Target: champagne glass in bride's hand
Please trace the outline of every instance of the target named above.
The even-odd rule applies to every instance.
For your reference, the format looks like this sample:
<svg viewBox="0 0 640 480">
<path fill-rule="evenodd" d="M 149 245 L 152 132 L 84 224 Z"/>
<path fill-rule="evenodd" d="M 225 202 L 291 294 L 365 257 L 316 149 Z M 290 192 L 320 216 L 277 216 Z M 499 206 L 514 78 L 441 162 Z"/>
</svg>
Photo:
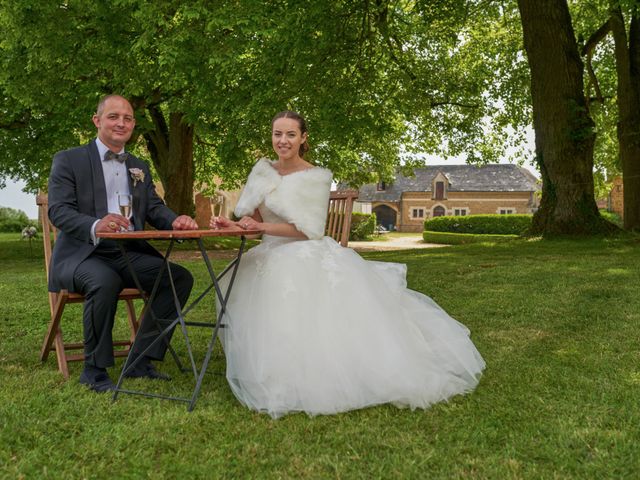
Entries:
<svg viewBox="0 0 640 480">
<path fill-rule="evenodd" d="M 210 197 L 210 201 L 211 211 L 214 221 L 215 222 L 222 213 L 223 208 L 224 204 L 224 196 L 220 195 L 221 194 L 217 194 Z M 214 228 L 218 228 L 216 225 Z"/>
<path fill-rule="evenodd" d="M 132 216 L 132 195 L 128 194 L 118 194 L 118 204 L 120 211 L 121 215 L 125 217 L 130 221 Z M 133 225 L 130 223 L 128 230 L 134 230 Z"/>
</svg>

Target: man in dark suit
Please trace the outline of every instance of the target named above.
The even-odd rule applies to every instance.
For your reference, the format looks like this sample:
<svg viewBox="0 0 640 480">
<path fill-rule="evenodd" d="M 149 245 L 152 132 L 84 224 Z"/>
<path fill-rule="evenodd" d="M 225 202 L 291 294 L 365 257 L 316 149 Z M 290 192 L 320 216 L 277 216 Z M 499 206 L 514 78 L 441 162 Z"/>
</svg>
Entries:
<svg viewBox="0 0 640 480">
<path fill-rule="evenodd" d="M 122 288 L 136 287 L 125 260 L 115 241 L 96 238 L 98 232 L 112 232 L 131 227 L 142 230 L 146 221 L 157 229 L 198 229 L 196 222 L 186 215 L 179 216 L 169 209 L 156 193 L 149 169 L 145 163 L 123 150 L 135 127 L 134 110 L 126 99 L 118 95 L 109 95 L 102 99 L 93 118 L 97 131 L 97 138 L 86 145 L 57 153 L 53 160 L 48 190 L 50 220 L 60 231 L 52 253 L 49 283 L 49 291 L 67 290 L 85 295 L 83 320 L 85 363 L 79 382 L 98 392 L 112 390 L 114 386 L 105 369 L 114 365 L 112 338 L 112 331 L 118 295 Z M 145 291 L 150 291 L 163 261 L 162 256 L 146 242 L 136 241 L 126 244 L 128 256 Z M 158 342 L 136 365 L 128 376 L 169 379 L 156 370 L 150 360 L 163 360 L 169 340 Z M 168 277 L 165 271 L 156 300 L 151 307 L 158 318 L 167 319 L 176 317 L 176 310 Z M 172 273 L 181 305 L 185 304 L 193 284 L 193 278 L 187 270 L 171 263 Z M 133 199 L 133 214 L 131 222 L 119 213 L 118 194 L 130 194 Z M 142 319 L 141 333 L 157 332 L 157 327 L 149 314 Z M 156 338 L 152 335 L 142 343 L 139 353 Z"/>
</svg>

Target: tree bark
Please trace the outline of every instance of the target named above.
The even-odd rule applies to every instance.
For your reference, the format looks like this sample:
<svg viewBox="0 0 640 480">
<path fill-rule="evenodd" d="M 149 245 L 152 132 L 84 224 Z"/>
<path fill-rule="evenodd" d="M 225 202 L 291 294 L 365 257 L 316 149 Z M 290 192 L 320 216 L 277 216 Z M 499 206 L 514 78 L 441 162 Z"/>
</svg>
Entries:
<svg viewBox="0 0 640 480">
<path fill-rule="evenodd" d="M 525 46 L 531 73 L 531 88 L 536 151 L 536 158 L 542 177 L 542 196 L 540 206 L 533 219 L 532 233 L 547 235 L 566 234 L 570 235 L 603 233 L 612 229 L 611 225 L 600 217 L 594 197 L 593 170 L 594 126 L 585 102 L 583 82 L 583 66 L 578 50 L 566 0 L 518 0 Z"/>
<path fill-rule="evenodd" d="M 194 215 L 195 210 L 193 195 L 194 176 L 193 155 L 193 145 L 194 133 L 193 126 L 187 124 L 182 113 L 176 112 L 170 113 L 168 125 L 163 113 L 158 106 L 148 106 L 147 108 L 154 126 L 154 130 L 144 134 L 145 138 L 153 163 L 163 185 L 165 193 L 164 198 L 166 204 L 178 214 Z"/>
<path fill-rule="evenodd" d="M 640 24 L 635 6 L 631 14 L 628 43 L 622 11 L 618 1 L 611 0 L 611 29 L 614 39 L 616 63 L 617 82 L 617 101 L 619 116 L 617 127 L 617 134 L 619 145 L 619 152 L 623 175 L 623 193 L 624 207 L 623 216 L 624 228 L 628 230 L 640 230 Z"/>
</svg>

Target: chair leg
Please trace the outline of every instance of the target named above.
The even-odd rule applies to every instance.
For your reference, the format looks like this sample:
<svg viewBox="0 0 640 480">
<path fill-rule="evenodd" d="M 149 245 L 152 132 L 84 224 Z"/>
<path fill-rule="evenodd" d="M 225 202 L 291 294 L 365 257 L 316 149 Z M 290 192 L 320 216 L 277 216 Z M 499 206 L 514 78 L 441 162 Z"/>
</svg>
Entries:
<svg viewBox="0 0 640 480">
<path fill-rule="evenodd" d="M 56 348 L 58 352 L 62 351 L 64 355 L 64 346 L 62 342 L 59 325 L 66 302 L 68 295 L 66 291 L 61 291 L 57 296 L 57 300 L 54 306 L 53 305 L 51 318 L 41 351 L 40 357 L 41 361 L 45 361 L 48 357 L 49 351 L 51 350 L 54 339 L 60 337 L 60 342 L 62 346 L 62 349 Z"/>
<path fill-rule="evenodd" d="M 70 376 L 69 372 L 68 365 L 65 348 L 62 336 L 62 333 L 60 329 L 58 329 L 54 339 L 54 343 L 55 347 L 58 366 L 60 371 L 65 379 L 68 380 Z"/>
<path fill-rule="evenodd" d="M 139 327 L 139 324 L 136 317 L 136 314 L 133 302 L 130 298 L 125 301 L 127 312 L 128 320 L 131 332 L 130 339 L 132 345 Z"/>
</svg>

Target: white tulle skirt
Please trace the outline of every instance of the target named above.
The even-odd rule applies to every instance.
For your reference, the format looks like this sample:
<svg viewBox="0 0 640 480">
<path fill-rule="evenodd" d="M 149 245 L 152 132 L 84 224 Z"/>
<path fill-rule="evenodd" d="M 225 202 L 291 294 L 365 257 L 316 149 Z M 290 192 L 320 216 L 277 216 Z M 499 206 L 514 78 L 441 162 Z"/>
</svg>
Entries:
<svg viewBox="0 0 640 480">
<path fill-rule="evenodd" d="M 405 265 L 364 260 L 352 250 L 342 247 L 329 237 L 318 240 L 298 241 L 265 235 L 261 244 L 243 256 L 228 305 L 227 325 L 221 336 L 226 357 L 228 382 L 237 399 L 248 407 L 276 418 L 288 413 L 302 411 L 310 415 L 329 414 L 385 403 L 424 409 L 434 403 L 471 390 L 477 385 L 485 363 L 470 339 L 468 329 L 452 318 L 427 296 L 406 288 Z"/>
</svg>

